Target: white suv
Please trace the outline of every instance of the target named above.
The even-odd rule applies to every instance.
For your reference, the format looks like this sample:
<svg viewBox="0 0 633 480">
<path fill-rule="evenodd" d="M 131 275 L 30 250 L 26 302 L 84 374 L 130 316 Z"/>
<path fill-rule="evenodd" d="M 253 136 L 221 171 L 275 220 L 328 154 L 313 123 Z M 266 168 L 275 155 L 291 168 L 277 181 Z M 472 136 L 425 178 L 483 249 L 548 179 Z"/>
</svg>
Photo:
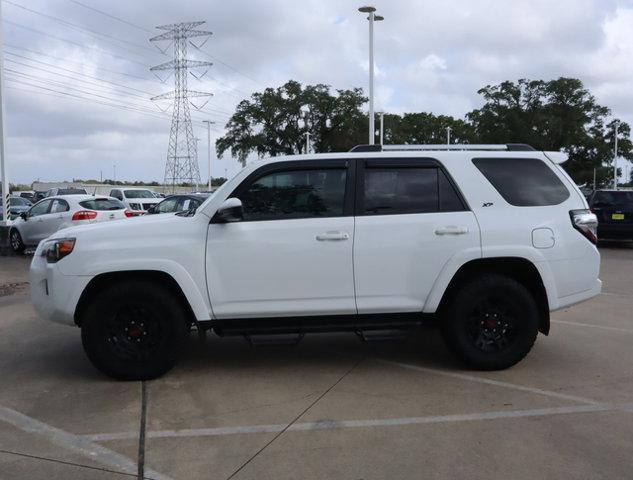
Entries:
<svg viewBox="0 0 633 480">
<path fill-rule="evenodd" d="M 110 196 L 119 200 L 124 203 L 127 208 L 135 215 L 140 215 L 146 213 L 151 208 L 162 201 L 163 199 L 156 196 L 155 192 L 146 188 L 130 187 L 124 187 L 110 190 Z"/>
<path fill-rule="evenodd" d="M 471 368 L 498 369 L 514 365 L 530 351 L 538 332 L 549 333 L 549 312 L 591 298 L 601 291 L 595 217 L 588 209 L 585 198 L 560 166 L 565 154 L 536 151 L 524 145 L 452 146 L 365 146 L 346 153 L 278 157 L 252 163 L 192 213 L 144 216 L 126 221 L 75 227 L 58 232 L 39 245 L 31 266 L 32 300 L 41 317 L 81 327 L 84 349 L 95 366 L 110 376 L 126 379 L 149 379 L 163 374 L 174 365 L 193 324 L 222 336 L 333 331 L 363 332 L 412 328 L 427 320 L 437 318 L 449 348 Z"/>
</svg>

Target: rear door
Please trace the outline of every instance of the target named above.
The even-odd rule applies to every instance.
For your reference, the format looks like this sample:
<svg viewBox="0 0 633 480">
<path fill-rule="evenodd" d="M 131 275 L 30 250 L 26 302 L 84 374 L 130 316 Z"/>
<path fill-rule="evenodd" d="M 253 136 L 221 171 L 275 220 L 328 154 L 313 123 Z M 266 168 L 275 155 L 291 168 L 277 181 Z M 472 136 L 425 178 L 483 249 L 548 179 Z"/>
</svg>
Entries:
<svg viewBox="0 0 633 480">
<path fill-rule="evenodd" d="M 48 213 L 42 216 L 42 225 L 41 234 L 42 236 L 40 240 L 49 236 L 60 229 L 71 225 L 72 214 L 68 203 L 66 200 L 59 198 L 52 199 L 51 207 Z"/>
<path fill-rule="evenodd" d="M 353 171 L 343 159 L 312 161 L 280 162 L 261 167 L 244 180 L 230 196 L 238 198 L 243 202 L 244 217 L 242 221 L 231 223 L 213 223 L 209 225 L 206 261 L 209 294 L 215 316 L 221 319 L 232 318 L 342 314 L 356 314 L 352 260 L 354 228 L 353 205 Z"/>
<path fill-rule="evenodd" d="M 358 164 L 354 253 L 354 264 L 357 307 L 359 313 L 402 312 L 421 312 L 437 277 L 451 257 L 464 249 L 480 248 L 479 228 L 474 215 L 467 207 L 447 173 L 437 161 L 430 159 L 408 159 L 363 160 Z"/>
</svg>

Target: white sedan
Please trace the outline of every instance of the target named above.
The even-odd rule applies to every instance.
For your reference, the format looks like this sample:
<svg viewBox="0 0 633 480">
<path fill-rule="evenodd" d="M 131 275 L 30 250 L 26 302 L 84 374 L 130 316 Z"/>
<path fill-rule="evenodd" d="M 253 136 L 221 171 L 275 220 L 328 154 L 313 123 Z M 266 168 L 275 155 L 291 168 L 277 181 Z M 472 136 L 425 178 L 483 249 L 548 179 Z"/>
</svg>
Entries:
<svg viewBox="0 0 633 480">
<path fill-rule="evenodd" d="M 14 222 L 9 233 L 10 244 L 14 251 L 20 253 L 27 247 L 34 247 L 42 240 L 59 230 L 72 226 L 100 222 L 122 219 L 133 216 L 119 200 L 109 197 L 97 197 L 90 195 L 64 195 L 60 196 L 48 197 L 33 205 L 27 212 L 22 213 Z"/>
</svg>

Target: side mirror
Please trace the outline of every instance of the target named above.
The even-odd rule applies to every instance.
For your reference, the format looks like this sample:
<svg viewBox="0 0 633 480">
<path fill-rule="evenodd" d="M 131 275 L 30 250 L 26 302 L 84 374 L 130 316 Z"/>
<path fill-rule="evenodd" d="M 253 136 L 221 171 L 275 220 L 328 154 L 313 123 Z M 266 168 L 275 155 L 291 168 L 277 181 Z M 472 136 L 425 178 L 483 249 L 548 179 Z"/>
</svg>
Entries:
<svg viewBox="0 0 633 480">
<path fill-rule="evenodd" d="M 146 213 L 148 214 L 152 214 L 156 213 L 155 210 L 155 205 L 154 205 L 149 208 L 148 209 Z"/>
<path fill-rule="evenodd" d="M 25 221 L 27 221 L 28 217 L 28 216 L 27 212 L 23 212 L 19 214 L 20 219 L 21 218 Z"/>
<path fill-rule="evenodd" d="M 228 223 L 241 221 L 243 218 L 243 209 L 242 202 L 237 198 L 229 198 L 220 205 L 212 220 L 212 223 Z"/>
</svg>

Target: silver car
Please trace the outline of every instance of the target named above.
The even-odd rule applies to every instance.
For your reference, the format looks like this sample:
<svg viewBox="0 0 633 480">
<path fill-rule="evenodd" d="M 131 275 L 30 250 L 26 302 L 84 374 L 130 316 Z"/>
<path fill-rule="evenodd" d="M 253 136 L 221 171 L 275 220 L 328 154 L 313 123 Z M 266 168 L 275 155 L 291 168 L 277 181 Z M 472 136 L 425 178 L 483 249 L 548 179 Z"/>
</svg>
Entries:
<svg viewBox="0 0 633 480">
<path fill-rule="evenodd" d="M 97 197 L 90 195 L 64 195 L 45 198 L 31 207 L 28 211 L 20 214 L 11 227 L 9 237 L 11 246 L 14 251 L 20 253 L 27 247 L 35 247 L 38 243 L 58 230 L 72 226 L 127 218 L 132 216 L 123 203 L 112 197 Z"/>
</svg>

